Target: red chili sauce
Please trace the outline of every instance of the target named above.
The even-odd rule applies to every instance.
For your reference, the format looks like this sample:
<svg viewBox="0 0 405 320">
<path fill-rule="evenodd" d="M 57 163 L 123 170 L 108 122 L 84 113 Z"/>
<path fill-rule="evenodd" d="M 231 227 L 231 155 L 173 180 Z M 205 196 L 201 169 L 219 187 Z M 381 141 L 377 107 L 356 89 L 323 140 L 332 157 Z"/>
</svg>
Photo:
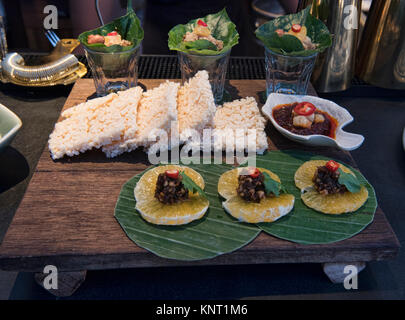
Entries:
<svg viewBox="0 0 405 320">
<path fill-rule="evenodd" d="M 295 134 L 304 135 L 324 135 L 335 139 L 336 129 L 338 125 L 338 121 L 327 113 L 323 111 L 317 109 L 314 114 L 322 114 L 326 120 L 318 124 L 314 122 L 310 128 L 305 128 L 297 127 L 293 126 L 293 110 L 299 103 L 294 103 L 292 104 L 288 104 L 276 106 L 273 110 L 273 116 L 277 123 L 282 127 L 291 132 Z"/>
</svg>

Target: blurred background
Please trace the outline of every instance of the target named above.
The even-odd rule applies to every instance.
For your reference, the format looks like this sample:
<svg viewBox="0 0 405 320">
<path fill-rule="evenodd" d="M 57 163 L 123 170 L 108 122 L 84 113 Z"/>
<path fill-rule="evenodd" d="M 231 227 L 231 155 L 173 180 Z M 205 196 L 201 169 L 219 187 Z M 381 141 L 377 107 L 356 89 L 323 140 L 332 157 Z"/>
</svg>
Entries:
<svg viewBox="0 0 405 320">
<path fill-rule="evenodd" d="M 237 29 L 240 35 L 240 43 L 232 51 L 233 56 L 263 56 L 263 48 L 258 44 L 254 35 L 254 30 L 261 24 L 272 18 L 288 13 L 296 12 L 300 0 L 209 0 L 199 1 L 197 7 L 195 1 L 185 0 L 133 0 L 133 7 L 142 22 L 145 33 L 143 44 L 143 54 L 176 54 L 168 49 L 167 42 L 169 30 L 174 26 L 181 23 L 185 23 L 192 19 L 216 12 L 226 7 L 231 20 L 237 25 Z M 60 38 L 75 38 L 82 32 L 100 26 L 94 0 L 18 0 L 10 1 L 0 0 L 0 15 L 4 17 L 7 31 L 7 42 L 10 51 L 49 52 L 52 48 L 43 31 L 43 21 L 47 14 L 43 13 L 45 5 L 55 5 L 58 9 L 58 27 L 56 31 Z M 126 10 L 126 0 L 99 0 L 100 11 L 105 23 L 125 14 Z"/>
<path fill-rule="evenodd" d="M 385 88 L 405 90 L 405 0 L 376 1 L 368 0 L 206 0 L 202 1 L 178 0 L 132 0 L 133 8 L 141 20 L 145 35 L 141 48 L 142 55 L 176 55 L 175 51 L 170 51 L 167 43 L 169 30 L 174 26 L 208 14 L 217 12 L 226 7 L 231 20 L 235 23 L 240 36 L 238 45 L 233 48 L 231 53 L 232 57 L 264 57 L 264 49 L 255 36 L 254 31 L 265 22 L 283 15 L 296 12 L 312 4 L 311 13 L 325 23 L 333 36 L 333 46 L 318 57 L 312 78 L 312 83 L 318 92 L 332 92 L 343 91 L 349 88 L 355 75 L 366 83 Z M 128 0 L 0 0 L 0 15 L 3 19 L 4 28 L 0 28 L 0 33 L 6 32 L 6 40 L 1 36 L 1 43 L 7 43 L 9 53 L 14 51 L 24 54 L 50 53 L 52 46 L 45 36 L 43 22 L 50 13 L 44 13 L 44 8 L 48 5 L 54 5 L 58 10 L 58 27 L 55 31 L 59 38 L 77 38 L 80 33 L 101 26 L 95 3 L 99 3 L 99 11 L 105 24 L 125 14 Z M 355 19 L 355 27 L 346 28 L 345 23 L 350 13 L 351 20 Z M 80 45 L 73 53 L 83 55 L 83 50 Z"/>
</svg>

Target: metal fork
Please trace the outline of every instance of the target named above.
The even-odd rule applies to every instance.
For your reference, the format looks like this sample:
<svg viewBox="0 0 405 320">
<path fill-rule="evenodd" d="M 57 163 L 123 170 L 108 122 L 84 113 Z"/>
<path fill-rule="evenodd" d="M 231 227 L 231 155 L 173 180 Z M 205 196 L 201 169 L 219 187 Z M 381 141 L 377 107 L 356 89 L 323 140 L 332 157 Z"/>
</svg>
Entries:
<svg viewBox="0 0 405 320">
<path fill-rule="evenodd" d="M 61 40 L 60 39 L 56 34 L 56 33 L 51 30 L 47 30 L 46 32 L 45 30 L 45 35 L 50 42 L 53 47 L 56 47 L 57 43 Z"/>
</svg>

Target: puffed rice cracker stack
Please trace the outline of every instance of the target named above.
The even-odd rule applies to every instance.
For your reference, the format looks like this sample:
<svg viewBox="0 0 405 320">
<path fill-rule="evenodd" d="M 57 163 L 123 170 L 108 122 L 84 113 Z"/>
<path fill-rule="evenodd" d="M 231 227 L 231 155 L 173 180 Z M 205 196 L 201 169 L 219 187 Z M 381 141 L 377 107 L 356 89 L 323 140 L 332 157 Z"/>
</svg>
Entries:
<svg viewBox="0 0 405 320">
<path fill-rule="evenodd" d="M 103 147 L 103 152 L 109 157 L 114 157 L 125 152 L 130 152 L 141 146 L 147 148 L 156 143 L 156 141 L 150 140 L 154 134 L 159 132 L 159 130 L 165 130 L 169 138 L 172 121 L 177 122 L 177 102 L 176 100 L 179 84 L 177 83 L 167 81 L 156 88 L 144 92 L 138 107 L 137 120 L 137 129 L 136 133 L 128 134 L 126 139 L 121 140 L 110 145 Z M 169 142 L 165 142 L 166 146 Z"/>
<path fill-rule="evenodd" d="M 203 70 L 199 72 L 179 89 L 178 98 L 178 115 L 179 127 L 180 141 L 185 142 L 188 138 L 190 129 L 193 129 L 202 134 L 204 128 L 212 127 L 214 116 L 216 111 L 216 107 L 209 79 L 208 71 Z"/>
<path fill-rule="evenodd" d="M 247 98 L 236 100 L 232 102 L 226 103 L 221 107 L 217 109 L 214 119 L 213 142 L 213 147 L 214 151 L 223 150 L 230 151 L 235 150 L 247 150 L 248 142 L 249 129 L 256 129 L 256 153 L 263 154 L 268 147 L 267 137 L 265 131 L 266 120 L 261 114 L 255 99 L 252 97 L 247 97 Z M 230 146 L 225 144 L 226 137 L 233 135 L 235 137 Z M 243 129 L 244 134 L 239 137 L 237 129 Z"/>
<path fill-rule="evenodd" d="M 90 100 L 68 109 L 62 113 L 63 121 L 57 122 L 48 142 L 52 159 L 57 159 L 61 158 L 65 155 L 72 156 L 77 155 L 81 152 L 111 144 L 136 131 L 136 117 L 138 104 L 142 95 L 142 89 L 139 87 L 135 87 L 117 94 L 113 93 L 103 97 Z"/>
</svg>

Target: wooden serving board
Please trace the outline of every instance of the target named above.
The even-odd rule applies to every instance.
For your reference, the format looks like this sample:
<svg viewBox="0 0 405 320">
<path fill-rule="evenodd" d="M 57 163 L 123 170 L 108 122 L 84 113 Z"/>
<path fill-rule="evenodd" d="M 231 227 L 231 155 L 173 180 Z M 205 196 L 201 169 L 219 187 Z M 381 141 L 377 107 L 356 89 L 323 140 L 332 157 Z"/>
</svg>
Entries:
<svg viewBox="0 0 405 320">
<path fill-rule="evenodd" d="M 194 262 L 184 262 L 160 258 L 139 247 L 129 240 L 114 217 L 114 208 L 122 185 L 130 178 L 150 166 L 146 156 L 141 150 L 112 159 L 107 159 L 101 151 L 91 151 L 76 157 L 64 159 L 60 161 L 51 161 L 47 146 L 44 151 L 22 202 L 0 247 L 0 269 L 7 270 L 42 272 L 45 265 L 53 264 L 61 271 L 183 265 L 254 264 L 261 263 L 292 263 L 363 262 L 393 258 L 399 250 L 399 243 L 382 210 L 378 208 L 373 223 L 355 237 L 336 243 L 324 245 L 301 245 L 276 238 L 262 232 L 252 243 L 233 253 L 220 256 L 214 259 Z M 336 149 L 326 148 L 310 148 L 290 141 L 280 135 L 269 123 L 267 129 L 270 149 L 301 149 L 338 159 L 356 167 L 350 154 Z M 265 80 L 236 80 L 227 83 L 228 91 L 232 93 L 234 98 L 240 97 L 253 96 L 260 102 L 259 97 L 265 88 Z M 82 79 L 77 81 L 63 109 L 84 101 L 94 94 L 93 80 Z M 152 88 L 160 84 L 163 80 L 140 80 L 148 88 Z"/>
</svg>

